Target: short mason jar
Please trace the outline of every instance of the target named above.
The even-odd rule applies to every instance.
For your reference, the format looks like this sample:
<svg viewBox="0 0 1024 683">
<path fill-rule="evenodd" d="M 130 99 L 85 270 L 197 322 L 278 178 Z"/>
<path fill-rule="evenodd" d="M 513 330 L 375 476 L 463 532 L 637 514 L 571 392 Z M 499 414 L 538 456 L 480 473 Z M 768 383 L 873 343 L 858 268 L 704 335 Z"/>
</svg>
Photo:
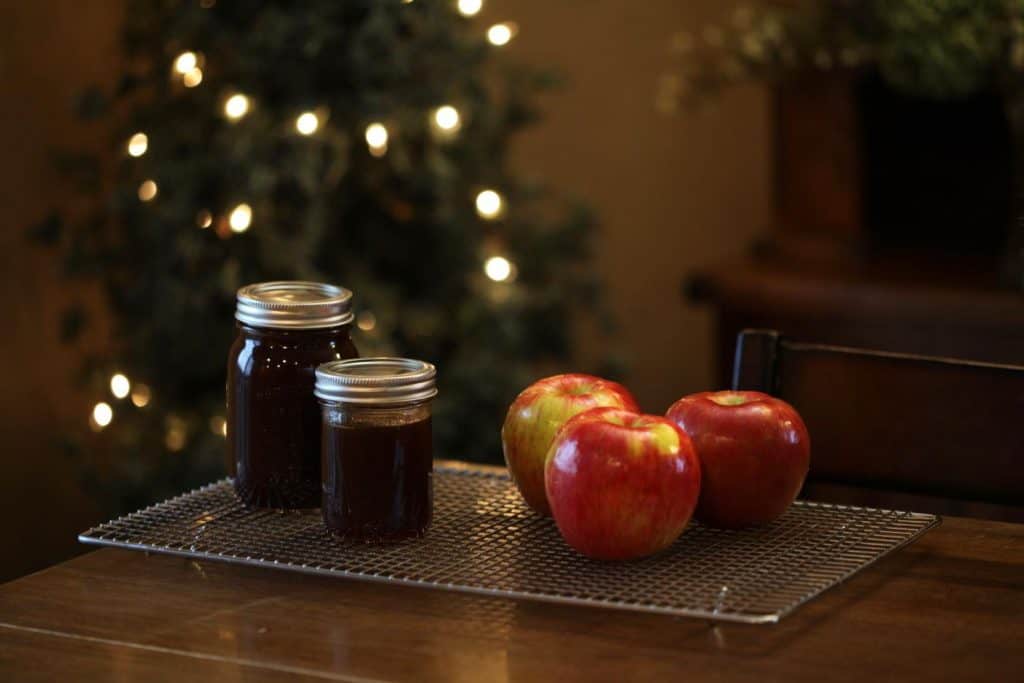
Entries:
<svg viewBox="0 0 1024 683">
<path fill-rule="evenodd" d="M 228 355 L 227 390 L 227 430 L 228 464 L 238 495 L 246 505 L 282 509 L 314 508 L 320 506 L 320 414 L 314 391 L 316 367 L 329 361 L 359 356 L 350 336 L 352 294 L 347 289 L 319 282 L 277 281 L 249 285 L 238 290 L 236 311 L 237 335 Z"/>
<path fill-rule="evenodd" d="M 431 401 L 437 395 L 434 365 L 422 361 L 398 358 L 366 358 L 331 362 L 319 367 L 316 372 L 316 394 L 322 409 L 322 509 L 325 524 L 331 532 L 347 540 L 368 543 L 390 542 L 423 536 L 431 522 L 433 497 L 432 479 L 433 461 L 431 415 Z"/>
</svg>

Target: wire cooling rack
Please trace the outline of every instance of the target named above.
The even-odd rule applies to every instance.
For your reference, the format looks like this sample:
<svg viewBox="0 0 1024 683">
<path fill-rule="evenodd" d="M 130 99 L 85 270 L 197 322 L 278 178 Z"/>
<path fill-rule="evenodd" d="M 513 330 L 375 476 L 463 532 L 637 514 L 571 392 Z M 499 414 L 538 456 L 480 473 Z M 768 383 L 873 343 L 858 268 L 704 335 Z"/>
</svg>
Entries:
<svg viewBox="0 0 1024 683">
<path fill-rule="evenodd" d="M 226 479 L 85 531 L 79 537 L 80 542 L 317 574 L 509 597 L 750 623 L 774 623 L 813 598 L 940 523 L 935 515 L 797 501 L 776 523 L 760 529 L 740 531 L 717 530 L 694 523 L 672 547 L 656 556 L 638 561 L 613 563 L 593 561 L 577 554 L 562 541 L 552 521 L 531 513 L 505 473 L 470 468 L 438 467 L 434 475 L 435 500 L 433 524 L 425 538 L 389 546 L 349 545 L 328 534 L 317 511 L 301 513 L 246 509 L 235 496 L 230 480 Z"/>
</svg>

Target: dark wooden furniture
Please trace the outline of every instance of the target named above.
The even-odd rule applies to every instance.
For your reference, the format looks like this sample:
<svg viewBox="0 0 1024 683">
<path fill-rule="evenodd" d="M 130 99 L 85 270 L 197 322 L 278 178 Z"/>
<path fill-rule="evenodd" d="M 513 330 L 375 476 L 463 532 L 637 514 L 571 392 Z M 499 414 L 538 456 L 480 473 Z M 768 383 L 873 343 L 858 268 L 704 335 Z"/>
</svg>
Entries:
<svg viewBox="0 0 1024 683">
<path fill-rule="evenodd" d="M 691 302 L 708 306 L 713 313 L 718 382 L 725 387 L 731 374 L 734 347 L 738 333 L 747 328 L 781 329 L 794 338 L 822 343 L 1002 363 L 1024 365 L 1024 297 L 1019 292 L 998 288 L 985 280 L 982 263 L 918 258 L 907 255 L 869 264 L 797 268 L 775 257 L 751 258 L 701 270 L 686 282 L 686 295 Z"/>
<path fill-rule="evenodd" d="M 909 97 L 893 90 L 876 72 L 838 69 L 786 80 L 775 89 L 774 131 L 775 189 L 777 221 L 773 237 L 781 251 L 792 254 L 798 260 L 850 260 L 866 253 L 873 258 L 890 250 L 939 253 L 956 257 L 968 254 L 984 257 L 995 267 L 1006 248 L 1013 214 L 1013 146 L 1005 99 L 996 91 L 979 92 L 965 98 L 934 99 Z"/>
<path fill-rule="evenodd" d="M 109 549 L 97 551 L 0 587 L 0 681 L 320 680 L 367 681 L 561 681 L 786 681 L 1010 681 L 1024 669 L 1024 526 L 954 518 L 773 626 L 715 625 L 701 621 L 465 595 L 432 590 L 317 577 Z"/>
<path fill-rule="evenodd" d="M 1021 294 L 1021 236 L 1010 232 L 1013 215 L 1013 159 L 1004 101 L 993 91 L 945 101 L 910 98 L 895 93 L 870 70 L 835 69 L 789 80 L 774 91 L 774 217 L 757 243 L 723 263 L 709 264 L 691 273 L 683 287 L 690 301 L 706 305 L 713 312 L 720 382 L 727 382 L 736 334 L 744 328 L 778 328 L 800 339 L 821 343 L 1024 365 L 1024 298 Z"/>
<path fill-rule="evenodd" d="M 744 330 L 737 339 L 732 387 L 757 390 L 779 396 L 796 407 L 806 421 L 813 442 L 809 497 L 833 499 L 837 486 L 853 487 L 881 494 L 915 494 L 939 500 L 973 501 L 1000 507 L 1001 515 L 1024 521 L 1024 383 L 1024 367 L 793 342 L 770 330 Z"/>
</svg>

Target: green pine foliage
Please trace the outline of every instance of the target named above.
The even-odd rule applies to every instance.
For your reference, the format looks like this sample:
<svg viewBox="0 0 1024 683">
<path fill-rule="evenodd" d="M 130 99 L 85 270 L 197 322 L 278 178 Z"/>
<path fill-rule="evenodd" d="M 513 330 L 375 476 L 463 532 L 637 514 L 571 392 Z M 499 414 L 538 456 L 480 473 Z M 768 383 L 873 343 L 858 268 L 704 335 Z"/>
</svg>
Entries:
<svg viewBox="0 0 1024 683">
<path fill-rule="evenodd" d="M 707 26 L 697 38 L 681 32 L 673 42 L 673 49 L 682 59 L 678 71 L 664 75 L 658 99 L 663 109 L 672 110 L 677 102 L 694 103 L 734 83 L 752 80 L 776 81 L 816 71 L 875 69 L 895 91 L 908 96 L 939 100 L 954 100 L 968 97 L 983 89 L 996 88 L 1014 97 L 1020 92 L 1021 74 L 1024 70 L 1024 0 L 830 0 L 821 2 L 738 5 L 724 26 Z"/>
<path fill-rule="evenodd" d="M 520 388 L 548 371 L 565 368 L 573 355 L 575 331 L 593 328 L 606 335 L 611 326 L 589 263 L 593 219 L 588 210 L 512 173 L 506 159 L 515 134 L 538 119 L 537 96 L 558 82 L 549 72 L 512 64 L 483 38 L 486 26 L 458 14 L 454 0 L 187 0 L 135 0 L 128 3 L 124 32 L 125 74 L 84 94 L 78 110 L 84 118 L 105 118 L 117 132 L 110 148 L 117 161 L 112 177 L 100 174 L 101 160 L 75 153 L 61 155 L 61 167 L 91 201 L 86 215 L 50 217 L 31 232 L 60 252 L 69 279 L 99 283 L 112 314 L 114 342 L 108 353 L 87 359 L 82 376 L 97 399 L 113 403 L 114 421 L 96 437 L 83 430 L 72 453 L 109 504 L 124 510 L 223 475 L 224 443 L 217 418 L 224 415 L 225 356 L 233 335 L 234 293 L 243 284 L 277 278 L 336 282 L 354 290 L 359 327 L 353 331 L 362 354 L 402 354 L 438 364 L 441 392 L 434 412 L 438 456 L 497 462 L 501 457 L 498 433 L 505 408 Z M 107 382 L 115 370 L 151 388 L 153 398 L 145 407 L 111 397 Z M 474 197 L 487 187 L 501 194 L 504 212 L 492 220 L 478 214 Z M 177 56 L 194 51 L 202 82 L 189 88 L 174 67 Z M 75 307 L 61 319 L 61 334 L 72 343 L 91 321 Z M 504 283 L 487 279 L 482 264 L 494 255 L 511 261 L 514 276 Z M 459 110 L 461 127 L 454 134 L 438 128 L 432 114 L 443 104 Z M 388 130 L 386 153 L 373 154 L 364 133 L 375 121 Z M 225 100 L 238 92 L 249 98 L 250 110 L 235 122 L 224 115 Z M 251 224 L 243 233 L 231 230 L 230 213 L 242 203 L 251 208 Z M 297 133 L 295 119 L 303 111 L 314 111 L 321 125 L 311 136 Z M 128 140 L 137 132 L 145 133 L 148 147 L 142 156 L 128 155 Z M 158 185 L 155 198 L 140 200 L 140 185 L 150 179 Z"/>
</svg>

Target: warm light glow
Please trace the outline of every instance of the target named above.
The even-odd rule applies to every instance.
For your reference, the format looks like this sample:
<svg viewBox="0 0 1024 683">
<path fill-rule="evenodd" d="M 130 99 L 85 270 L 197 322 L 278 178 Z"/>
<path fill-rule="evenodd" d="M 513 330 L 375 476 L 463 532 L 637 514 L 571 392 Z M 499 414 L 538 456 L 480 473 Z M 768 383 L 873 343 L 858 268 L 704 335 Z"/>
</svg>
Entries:
<svg viewBox="0 0 1024 683">
<path fill-rule="evenodd" d="M 185 447 L 187 435 L 187 424 L 183 419 L 176 415 L 171 414 L 167 416 L 165 422 L 166 426 L 165 441 L 165 445 L 168 450 L 174 452 L 179 451 Z"/>
<path fill-rule="evenodd" d="M 502 22 L 491 26 L 487 32 L 487 39 L 493 46 L 503 46 L 509 43 L 518 31 L 517 25 L 510 22 Z"/>
<path fill-rule="evenodd" d="M 298 116 L 295 122 L 295 128 L 300 134 L 308 136 L 314 134 L 319 127 L 320 123 L 316 114 L 310 111 L 307 111 Z"/>
<path fill-rule="evenodd" d="M 124 374 L 118 373 L 112 376 L 110 380 L 110 389 L 112 394 L 118 399 L 122 399 L 128 396 L 131 388 L 130 382 Z"/>
<path fill-rule="evenodd" d="M 113 416 L 113 411 L 111 406 L 105 402 L 99 402 L 94 407 L 91 416 L 92 423 L 97 429 L 101 429 L 107 426 L 111 423 Z"/>
<path fill-rule="evenodd" d="M 146 134 L 141 132 L 138 132 L 131 137 L 128 143 L 128 152 L 131 157 L 140 157 L 145 154 L 148 148 L 148 138 Z"/>
<path fill-rule="evenodd" d="M 222 416 L 215 416 L 209 419 L 209 427 L 212 433 L 222 436 L 226 436 L 227 432 L 227 424 L 225 418 Z"/>
<path fill-rule="evenodd" d="M 202 210 L 198 212 L 196 220 L 198 226 L 203 229 L 207 228 L 211 226 L 213 218 L 211 212 L 207 210 Z"/>
<path fill-rule="evenodd" d="M 439 129 L 446 131 L 453 131 L 459 128 L 461 122 L 459 113 L 457 109 L 450 105 L 443 105 L 435 110 L 434 115 L 434 121 Z"/>
<path fill-rule="evenodd" d="M 224 112 L 226 117 L 233 121 L 240 119 L 249 111 L 250 104 L 249 99 L 246 95 L 238 93 L 228 98 L 225 102 L 224 107 Z"/>
<path fill-rule="evenodd" d="M 375 314 L 370 311 L 365 311 L 360 313 L 357 319 L 357 324 L 358 328 L 364 331 L 372 331 L 376 326 L 377 322 Z"/>
<path fill-rule="evenodd" d="M 183 75 L 187 74 L 197 68 L 198 64 L 198 58 L 195 52 L 187 51 L 182 53 L 174 60 L 174 67 L 175 71 Z"/>
<path fill-rule="evenodd" d="M 379 122 L 375 122 L 368 125 L 365 131 L 365 139 L 371 154 L 377 157 L 383 156 L 387 150 L 389 135 L 386 127 Z"/>
<path fill-rule="evenodd" d="M 138 198 L 142 201 L 149 201 L 156 197 L 158 190 L 156 182 L 152 180 L 146 180 L 138 187 Z"/>
<path fill-rule="evenodd" d="M 236 206 L 231 212 L 229 216 L 229 225 L 232 231 L 238 233 L 244 232 L 250 227 L 252 216 L 252 211 L 250 205 L 243 203 Z"/>
<path fill-rule="evenodd" d="M 203 77 L 203 73 L 201 69 L 197 67 L 184 74 L 182 81 L 186 87 L 191 88 L 198 86 L 202 81 Z"/>
<path fill-rule="evenodd" d="M 457 5 L 458 11 L 464 16 L 473 16 L 479 13 L 482 8 L 483 0 L 458 0 Z"/>
<path fill-rule="evenodd" d="M 149 404 L 152 397 L 150 388 L 144 384 L 136 383 L 133 387 L 131 393 L 131 402 L 137 407 L 141 408 L 146 406 Z"/>
<path fill-rule="evenodd" d="M 475 203 L 477 212 L 482 218 L 489 219 L 493 219 L 499 216 L 502 212 L 504 203 L 500 194 L 493 190 L 489 189 L 480 192 L 476 197 Z"/>
<path fill-rule="evenodd" d="M 512 273 L 512 265 L 506 258 L 499 256 L 495 256 L 487 259 L 484 265 L 484 271 L 487 277 L 496 282 L 503 282 L 509 279 Z"/>
<path fill-rule="evenodd" d="M 177 452 L 183 449 L 186 443 L 186 431 L 180 426 L 176 424 L 168 428 L 165 437 L 165 447 L 170 451 Z"/>
</svg>

